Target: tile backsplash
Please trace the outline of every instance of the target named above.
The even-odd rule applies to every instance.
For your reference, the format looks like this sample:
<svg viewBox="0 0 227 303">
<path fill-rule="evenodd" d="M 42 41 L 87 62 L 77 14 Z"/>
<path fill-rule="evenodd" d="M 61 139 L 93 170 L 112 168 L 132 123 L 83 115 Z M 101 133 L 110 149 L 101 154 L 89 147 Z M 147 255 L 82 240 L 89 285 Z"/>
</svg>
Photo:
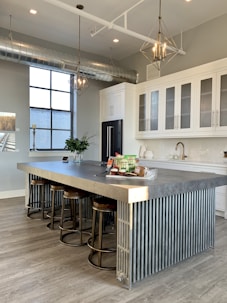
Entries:
<svg viewBox="0 0 227 303">
<path fill-rule="evenodd" d="M 146 149 L 146 151 L 152 151 L 152 153 L 144 153 L 144 158 L 148 154 L 152 155 L 153 152 L 153 158 L 156 159 L 168 160 L 170 159 L 179 158 L 182 152 L 182 147 L 180 144 L 177 149 L 175 149 L 176 145 L 179 141 L 183 143 L 185 148 L 185 155 L 187 155 L 187 160 L 190 161 L 214 163 L 220 163 L 227 162 L 227 158 L 224 158 L 224 151 L 227 151 L 227 138 L 196 138 L 194 139 L 172 139 L 144 140 L 140 140 L 141 146 L 144 146 Z"/>
</svg>

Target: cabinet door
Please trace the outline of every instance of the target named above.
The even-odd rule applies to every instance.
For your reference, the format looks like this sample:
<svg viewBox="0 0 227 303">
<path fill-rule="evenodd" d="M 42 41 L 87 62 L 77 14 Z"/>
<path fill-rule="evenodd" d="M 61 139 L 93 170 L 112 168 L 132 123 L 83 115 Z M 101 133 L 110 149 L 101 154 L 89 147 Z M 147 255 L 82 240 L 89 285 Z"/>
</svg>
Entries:
<svg viewBox="0 0 227 303">
<path fill-rule="evenodd" d="M 150 107 L 149 124 L 149 131 L 157 131 L 158 129 L 158 125 L 159 121 L 158 117 L 159 109 L 159 92 L 157 89 L 156 91 L 152 91 L 150 94 L 149 107 Z"/>
<path fill-rule="evenodd" d="M 214 120 L 215 134 L 218 136 L 226 136 L 227 126 L 227 73 L 225 72 L 219 72 L 221 73 L 217 73 L 217 84 L 216 95 L 215 110 L 213 114 L 214 116 Z"/>
<path fill-rule="evenodd" d="M 174 85 L 169 85 L 165 90 L 165 126 L 164 128 L 167 133 L 171 133 L 172 135 L 176 134 L 176 130 L 177 132 L 187 130 L 191 128 L 191 123 L 192 115 L 191 117 L 192 108 L 191 104 L 192 100 L 192 83 L 188 82 L 189 83 L 181 83 Z"/>
<path fill-rule="evenodd" d="M 160 92 L 157 88 L 157 90 L 147 90 L 144 92 L 139 93 L 137 99 L 137 136 L 141 138 L 152 138 L 153 134 L 157 135 L 159 131 L 159 113 L 160 115 L 159 108 Z"/>
<path fill-rule="evenodd" d="M 212 117 L 213 111 L 213 85 L 213 78 L 208 78 L 206 79 L 202 79 L 200 82 L 200 95 L 199 93 L 200 99 L 200 108 L 199 127 L 202 128 L 208 128 L 212 127 L 213 123 L 213 115 Z"/>
<path fill-rule="evenodd" d="M 180 110 L 180 123 L 179 128 L 184 129 L 190 129 L 191 127 L 191 86 L 192 86 L 191 83 L 181 84 L 181 89 Z"/>
<path fill-rule="evenodd" d="M 140 94 L 139 97 L 138 113 L 139 117 L 138 119 L 139 119 L 138 131 L 141 132 L 146 131 L 146 123 L 147 119 L 146 115 L 147 109 L 146 98 L 146 94 L 144 93 L 142 94 Z"/>
<path fill-rule="evenodd" d="M 124 109 L 125 104 L 124 101 L 124 96 L 125 94 L 123 90 L 118 92 L 116 87 L 116 91 L 114 91 L 114 87 L 111 87 L 111 88 L 101 91 L 100 100 L 101 120 L 102 121 L 109 121 L 114 120 L 123 119 L 125 114 Z"/>
<path fill-rule="evenodd" d="M 220 76 L 219 90 L 220 94 L 220 99 L 219 110 L 219 119 L 218 124 L 220 127 L 227 126 L 227 74 L 224 74 Z"/>
<path fill-rule="evenodd" d="M 175 86 L 166 88 L 166 98 L 165 102 L 166 107 L 165 124 L 165 129 L 167 130 L 174 129 L 175 122 L 174 124 L 175 118 Z"/>
</svg>

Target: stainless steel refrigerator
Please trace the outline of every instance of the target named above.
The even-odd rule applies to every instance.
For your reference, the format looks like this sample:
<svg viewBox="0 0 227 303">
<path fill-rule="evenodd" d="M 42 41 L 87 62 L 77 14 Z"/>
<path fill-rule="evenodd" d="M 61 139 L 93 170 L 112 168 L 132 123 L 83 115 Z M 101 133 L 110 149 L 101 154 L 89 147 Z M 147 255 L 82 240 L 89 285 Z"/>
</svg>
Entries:
<svg viewBox="0 0 227 303">
<path fill-rule="evenodd" d="M 115 153 L 123 154 L 122 147 L 123 124 L 123 120 L 113 120 L 115 121 L 110 121 L 102 122 L 102 160 L 103 162 L 107 162 L 108 158 L 112 156 L 115 156 Z"/>
</svg>

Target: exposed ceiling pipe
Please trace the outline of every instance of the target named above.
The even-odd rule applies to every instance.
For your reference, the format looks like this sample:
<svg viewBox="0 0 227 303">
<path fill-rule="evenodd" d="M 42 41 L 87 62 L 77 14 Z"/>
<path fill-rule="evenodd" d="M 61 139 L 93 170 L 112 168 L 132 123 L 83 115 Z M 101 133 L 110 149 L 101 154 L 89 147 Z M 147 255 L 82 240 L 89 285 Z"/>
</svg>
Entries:
<svg viewBox="0 0 227 303">
<path fill-rule="evenodd" d="M 122 27 L 113 23 L 100 18 L 96 16 L 90 14 L 84 11 L 78 9 L 65 3 L 58 0 L 42 0 L 49 3 L 53 5 L 75 14 L 98 23 L 108 28 L 113 29 L 114 29 L 127 35 L 149 43 L 153 44 L 157 43 L 155 42 L 157 41 L 151 38 L 135 32 L 126 28 L 127 27 Z M 178 49 L 172 46 L 168 45 L 167 45 L 166 49 L 173 51 L 178 54 L 185 55 L 185 53 L 182 49 Z"/>
<path fill-rule="evenodd" d="M 69 72 L 75 75 L 77 68 L 77 58 L 69 54 L 58 52 L 54 50 L 44 48 L 5 38 L 0 37 L 0 59 L 11 61 L 24 64 L 42 67 L 48 67 L 52 69 L 64 71 Z M 104 63 L 81 57 L 80 71 L 85 74 L 89 78 L 109 82 L 123 82 L 138 83 L 138 75 L 136 71 L 128 70 L 124 69 L 120 67 Z"/>
</svg>

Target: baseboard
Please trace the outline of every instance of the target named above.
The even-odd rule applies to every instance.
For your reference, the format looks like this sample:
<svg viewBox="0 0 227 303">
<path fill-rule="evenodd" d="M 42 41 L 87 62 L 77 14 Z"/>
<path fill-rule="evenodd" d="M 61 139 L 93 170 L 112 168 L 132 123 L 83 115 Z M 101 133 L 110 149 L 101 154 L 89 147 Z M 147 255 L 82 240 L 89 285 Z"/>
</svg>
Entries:
<svg viewBox="0 0 227 303">
<path fill-rule="evenodd" d="M 216 215 L 224 218 L 225 217 L 224 214 L 225 216 L 224 212 L 225 211 L 216 210 L 215 213 Z"/>
<path fill-rule="evenodd" d="M 0 192 L 0 199 L 13 198 L 18 197 L 25 196 L 25 189 L 20 189 L 22 190 L 18 190 L 4 191 Z"/>
</svg>

